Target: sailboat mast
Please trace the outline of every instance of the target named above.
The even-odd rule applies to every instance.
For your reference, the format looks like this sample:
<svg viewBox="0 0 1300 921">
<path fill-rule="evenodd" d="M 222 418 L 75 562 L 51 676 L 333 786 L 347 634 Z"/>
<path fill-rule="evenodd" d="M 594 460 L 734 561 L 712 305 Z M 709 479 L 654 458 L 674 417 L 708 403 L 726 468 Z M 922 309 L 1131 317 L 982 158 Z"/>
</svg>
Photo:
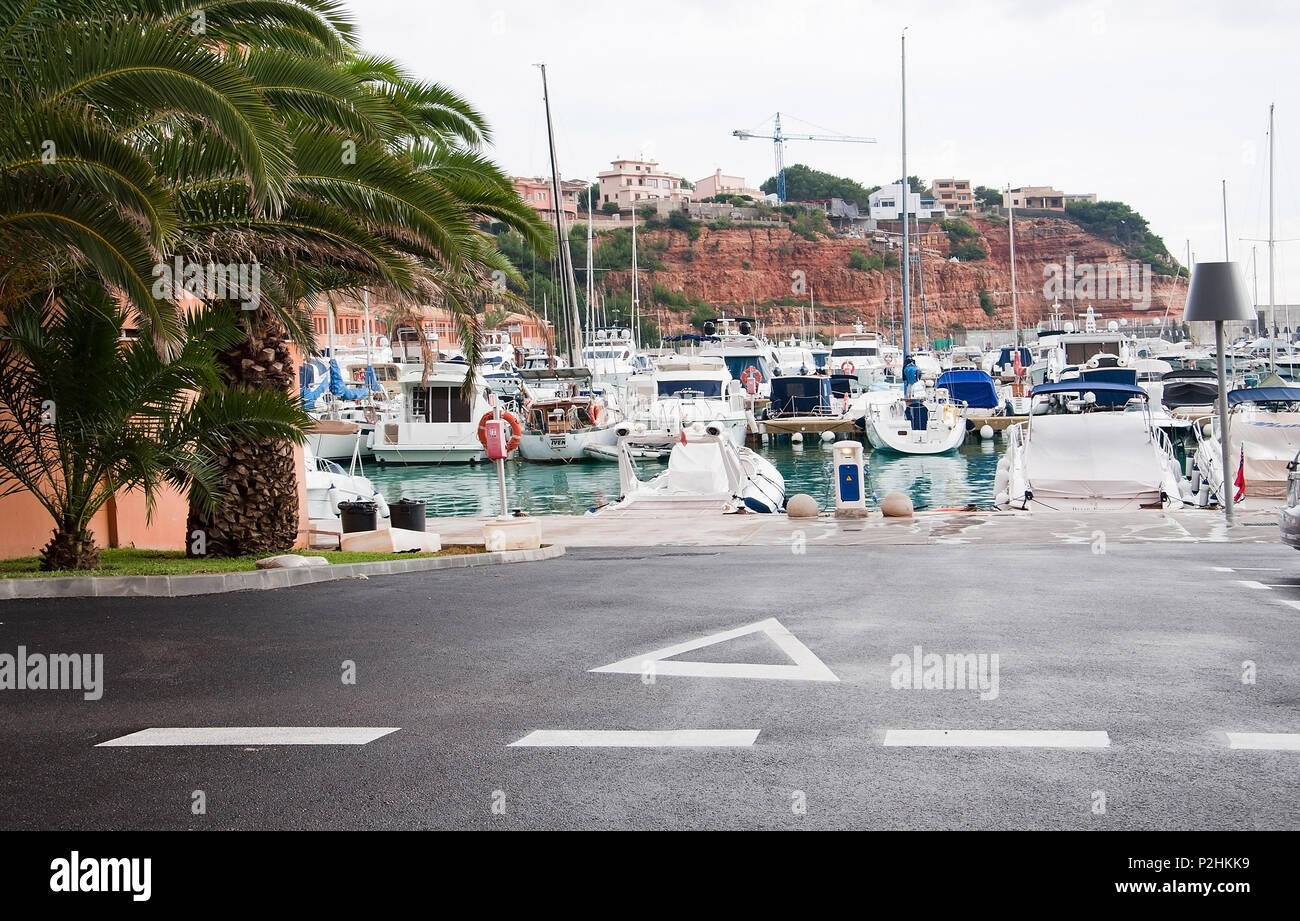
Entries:
<svg viewBox="0 0 1300 921">
<path fill-rule="evenodd" d="M 906 28 L 900 37 L 902 102 L 901 145 L 902 169 L 901 189 L 902 215 L 902 301 L 903 349 L 904 357 L 910 355 L 910 276 L 909 223 L 909 188 L 907 169 L 906 142 L 906 61 L 905 50 Z"/>
<path fill-rule="evenodd" d="M 632 216 L 632 326 L 634 345 L 640 347 L 639 284 L 638 256 L 637 235 L 637 217 L 636 208 L 633 202 Z"/>
<path fill-rule="evenodd" d="M 594 304 L 594 267 L 593 244 L 593 194 L 589 185 L 587 192 L 588 204 L 587 242 L 586 266 L 587 282 L 587 324 L 588 330 L 592 329 L 595 321 Z"/>
<path fill-rule="evenodd" d="M 566 322 L 570 328 L 568 347 L 570 366 L 578 367 L 582 346 L 576 287 L 568 238 L 564 228 L 562 195 L 551 114 L 545 64 L 536 65 L 541 69 L 552 177 L 553 203 L 559 249 L 561 286 L 564 297 Z"/>
<path fill-rule="evenodd" d="M 1013 345 L 1018 348 L 1021 344 L 1020 330 L 1018 319 L 1018 311 L 1014 227 L 1014 199 L 1010 194 L 1010 186 L 1008 186 L 1008 204 L 1009 249 L 1013 332 Z"/>
</svg>

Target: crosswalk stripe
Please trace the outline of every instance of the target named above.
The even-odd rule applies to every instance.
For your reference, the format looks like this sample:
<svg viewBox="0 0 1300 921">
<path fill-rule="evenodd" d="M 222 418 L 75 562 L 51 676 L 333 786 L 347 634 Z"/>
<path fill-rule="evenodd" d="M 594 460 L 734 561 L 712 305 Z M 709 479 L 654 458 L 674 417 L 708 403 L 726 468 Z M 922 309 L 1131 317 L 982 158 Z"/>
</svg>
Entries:
<svg viewBox="0 0 1300 921">
<path fill-rule="evenodd" d="M 396 732 L 398 728 L 364 727 L 304 727 L 264 726 L 260 727 L 184 727 L 150 728 L 101 743 L 95 747 L 133 747 L 295 745 L 364 745 L 386 735 Z"/>
<path fill-rule="evenodd" d="M 1037 730 L 1000 730 L 940 729 L 902 730 L 891 729 L 885 732 L 883 744 L 888 747 L 1015 747 L 1038 748 L 1101 748 L 1109 746 L 1109 737 L 1106 731 Z"/>
<path fill-rule="evenodd" d="M 1265 750 L 1300 751 L 1300 733 L 1227 732 L 1228 748 L 1242 750 Z"/>
<path fill-rule="evenodd" d="M 748 747 L 754 744 L 760 730 L 712 730 L 536 730 L 508 747 Z"/>
</svg>

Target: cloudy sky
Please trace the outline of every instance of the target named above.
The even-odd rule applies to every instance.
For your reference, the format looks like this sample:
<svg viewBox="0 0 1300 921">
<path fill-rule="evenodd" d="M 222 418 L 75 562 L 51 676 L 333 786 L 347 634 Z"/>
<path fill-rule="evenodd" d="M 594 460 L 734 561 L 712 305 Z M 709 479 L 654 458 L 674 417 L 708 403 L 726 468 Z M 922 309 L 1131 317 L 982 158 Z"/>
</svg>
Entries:
<svg viewBox="0 0 1300 921">
<path fill-rule="evenodd" d="M 1267 303 L 1267 248 L 1239 239 L 1267 236 L 1267 124 L 1269 103 L 1276 103 L 1277 239 L 1300 237 L 1300 69 L 1300 14 L 1293 0 L 1082 0 L 919 0 L 890 4 L 852 0 L 662 0 L 628 4 L 571 0 L 477 0 L 452 4 L 418 0 L 350 0 L 367 49 L 399 59 L 415 73 L 458 89 L 485 113 L 494 130 L 493 157 L 514 174 L 542 175 L 549 170 L 538 61 L 547 63 L 561 172 L 568 178 L 593 178 L 613 157 L 645 155 L 694 181 L 720 168 L 756 184 L 773 173 L 772 143 L 731 137 L 733 129 L 769 128 L 772 113 L 782 112 L 786 130 L 876 137 L 878 144 L 789 142 L 785 159 L 875 185 L 897 178 L 900 163 L 899 34 L 908 27 L 908 171 L 925 179 L 951 175 L 989 186 L 1040 184 L 1127 202 L 1144 215 L 1180 259 L 1189 244 L 1198 259 L 1223 259 L 1221 180 L 1227 180 L 1230 248 L 1252 283 L 1251 248 L 1257 245 L 1259 299 Z M 1300 303 L 1300 241 L 1277 245 L 1277 303 Z"/>
</svg>

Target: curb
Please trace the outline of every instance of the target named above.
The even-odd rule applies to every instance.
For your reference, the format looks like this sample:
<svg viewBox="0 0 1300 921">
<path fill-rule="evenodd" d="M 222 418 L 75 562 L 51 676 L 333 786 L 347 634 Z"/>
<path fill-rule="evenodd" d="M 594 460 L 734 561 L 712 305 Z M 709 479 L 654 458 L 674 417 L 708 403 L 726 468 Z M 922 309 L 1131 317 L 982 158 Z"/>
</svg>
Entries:
<svg viewBox="0 0 1300 921">
<path fill-rule="evenodd" d="M 0 600 L 15 599 L 95 597 L 181 597 L 243 591 L 281 589 L 316 583 L 373 576 L 542 561 L 561 557 L 567 552 L 562 545 L 554 544 L 539 549 L 490 552 L 446 557 L 338 564 L 290 569 L 262 570 L 219 574 L 42 578 L 0 580 Z"/>
</svg>

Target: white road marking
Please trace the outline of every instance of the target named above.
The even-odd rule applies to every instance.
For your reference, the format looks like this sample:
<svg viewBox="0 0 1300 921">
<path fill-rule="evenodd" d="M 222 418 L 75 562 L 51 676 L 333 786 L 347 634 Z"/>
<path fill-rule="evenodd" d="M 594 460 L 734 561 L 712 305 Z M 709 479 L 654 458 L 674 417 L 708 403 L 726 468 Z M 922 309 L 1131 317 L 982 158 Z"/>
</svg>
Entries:
<svg viewBox="0 0 1300 921">
<path fill-rule="evenodd" d="M 1232 568 L 1228 567 L 1213 566 L 1215 567 L 1210 567 L 1211 570 L 1217 572 L 1230 573 L 1236 571 Z"/>
<path fill-rule="evenodd" d="M 1300 601 L 1291 600 L 1285 599 L 1279 599 L 1282 603 L 1292 607 L 1296 609 L 1300 609 Z"/>
<path fill-rule="evenodd" d="M 838 682 L 837 676 L 807 647 L 773 617 L 756 623 L 628 658 L 590 671 L 600 673 L 643 674 L 648 664 L 653 663 L 650 670 L 655 675 L 694 677 L 746 678 Z M 671 661 L 671 657 L 757 632 L 763 632 L 797 664 L 791 665 Z"/>
<path fill-rule="evenodd" d="M 146 729 L 101 743 L 97 747 L 212 746 L 301 745 L 364 745 L 386 735 L 396 732 L 399 728 L 361 727 L 266 727 L 178 727 Z"/>
<path fill-rule="evenodd" d="M 1261 750 L 1300 751 L 1300 733 L 1227 732 L 1227 737 L 1229 748 L 1243 750 Z"/>
<path fill-rule="evenodd" d="M 753 745 L 761 730 L 536 730 L 507 747 L 747 747 Z"/>
<path fill-rule="evenodd" d="M 1259 590 L 1271 590 L 1268 586 L 1258 581 L 1246 580 L 1238 580 L 1238 584 L 1244 587 Z"/>
<path fill-rule="evenodd" d="M 1044 748 L 1104 748 L 1110 745 L 1107 731 L 1029 730 L 886 730 L 883 744 L 888 747 L 905 746 L 946 747 L 1015 747 Z"/>
</svg>

